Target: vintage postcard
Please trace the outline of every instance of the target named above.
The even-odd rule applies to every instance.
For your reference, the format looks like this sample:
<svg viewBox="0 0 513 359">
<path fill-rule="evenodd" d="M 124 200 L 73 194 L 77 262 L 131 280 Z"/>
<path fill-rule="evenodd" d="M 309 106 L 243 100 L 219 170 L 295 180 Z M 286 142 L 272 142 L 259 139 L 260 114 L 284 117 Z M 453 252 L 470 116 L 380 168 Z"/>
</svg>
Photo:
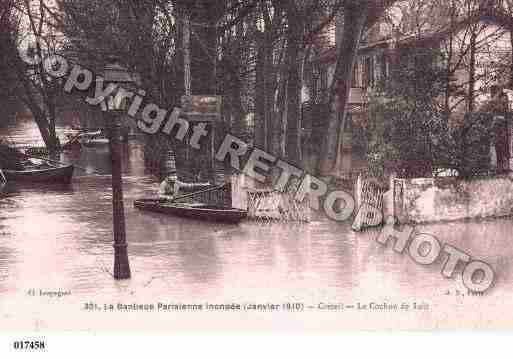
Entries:
<svg viewBox="0 0 513 359">
<path fill-rule="evenodd" d="M 512 330 L 513 186 L 513 2 L 466 0 L 351 1 L 323 0 L 129 1 L 1 0 L 0 11 L 0 330 L 48 332 L 119 332 L 256 331 L 334 332 L 350 330 Z M 19 341 L 14 349 L 42 349 L 44 342 Z"/>
</svg>

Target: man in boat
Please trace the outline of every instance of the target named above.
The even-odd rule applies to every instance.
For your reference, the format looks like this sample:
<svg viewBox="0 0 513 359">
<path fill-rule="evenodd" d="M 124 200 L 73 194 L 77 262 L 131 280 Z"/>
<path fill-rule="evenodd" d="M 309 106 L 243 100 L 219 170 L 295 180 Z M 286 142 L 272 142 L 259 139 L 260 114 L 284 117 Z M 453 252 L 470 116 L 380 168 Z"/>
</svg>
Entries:
<svg viewBox="0 0 513 359">
<path fill-rule="evenodd" d="M 210 182 L 200 183 L 188 183 L 179 181 L 176 175 L 170 175 L 165 178 L 161 183 L 158 191 L 160 199 L 165 200 L 171 201 L 176 197 L 180 195 L 180 191 L 189 192 L 189 193 L 206 189 L 212 186 Z"/>
</svg>

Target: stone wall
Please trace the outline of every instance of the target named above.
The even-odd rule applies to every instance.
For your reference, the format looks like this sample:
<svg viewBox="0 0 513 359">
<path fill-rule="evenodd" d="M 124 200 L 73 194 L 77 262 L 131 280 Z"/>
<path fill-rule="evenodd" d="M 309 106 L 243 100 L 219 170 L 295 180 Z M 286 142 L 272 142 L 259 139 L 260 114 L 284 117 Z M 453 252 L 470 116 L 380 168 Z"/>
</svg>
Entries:
<svg viewBox="0 0 513 359">
<path fill-rule="evenodd" d="M 499 217 L 513 215 L 513 174 L 509 174 L 490 177 L 482 177 L 465 180 L 454 177 L 406 179 L 392 179 L 389 196 L 387 196 L 388 207 L 392 209 L 392 213 L 403 223 L 418 223 L 440 221 L 448 221 L 469 218 Z"/>
</svg>

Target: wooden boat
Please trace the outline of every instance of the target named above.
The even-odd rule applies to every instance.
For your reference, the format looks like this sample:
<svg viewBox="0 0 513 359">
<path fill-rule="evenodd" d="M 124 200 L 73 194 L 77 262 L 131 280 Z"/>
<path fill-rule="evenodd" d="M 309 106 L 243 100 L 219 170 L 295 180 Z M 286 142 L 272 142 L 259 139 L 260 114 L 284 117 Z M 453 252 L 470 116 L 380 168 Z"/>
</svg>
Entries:
<svg viewBox="0 0 513 359">
<path fill-rule="evenodd" d="M 109 144 L 109 140 L 100 129 L 97 131 L 91 132 L 87 132 L 83 133 L 78 136 L 78 141 L 83 145 L 89 147 L 101 146 L 105 146 Z"/>
<path fill-rule="evenodd" d="M 30 156 L 34 155 L 39 156 L 48 156 L 49 154 L 49 152 L 47 148 L 43 146 L 38 146 L 36 147 L 31 147 L 25 148 L 23 152 L 27 155 Z"/>
<path fill-rule="evenodd" d="M 161 213 L 202 220 L 218 222 L 233 223 L 238 223 L 247 216 L 247 211 L 228 207 L 211 205 L 181 203 L 171 202 L 159 199 L 139 199 L 134 202 L 135 207 L 141 210 Z"/>
<path fill-rule="evenodd" d="M 104 137 L 99 137 L 95 138 L 92 138 L 84 141 L 82 144 L 87 147 L 104 146 L 108 146 L 109 144 L 109 139 Z"/>
<path fill-rule="evenodd" d="M 76 137 L 77 137 L 80 142 L 84 142 L 88 140 L 102 135 L 102 134 L 101 130 L 96 130 L 94 131 L 88 131 L 79 133 Z"/>
<path fill-rule="evenodd" d="M 8 182 L 10 181 L 17 182 L 33 182 L 56 183 L 70 183 L 72 178 L 74 169 L 73 165 L 59 166 L 48 165 L 44 168 L 40 167 L 26 168 L 23 170 L 10 170 L 4 169 L 3 173 Z"/>
</svg>

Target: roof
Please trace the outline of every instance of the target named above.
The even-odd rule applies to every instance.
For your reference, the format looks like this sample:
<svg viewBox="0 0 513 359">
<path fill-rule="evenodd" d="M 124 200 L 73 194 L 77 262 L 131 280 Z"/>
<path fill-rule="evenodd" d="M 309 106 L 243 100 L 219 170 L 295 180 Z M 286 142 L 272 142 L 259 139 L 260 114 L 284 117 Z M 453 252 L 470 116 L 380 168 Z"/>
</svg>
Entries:
<svg viewBox="0 0 513 359">
<path fill-rule="evenodd" d="M 381 39 L 364 44 L 358 50 L 359 55 L 380 48 L 392 48 L 403 45 L 412 45 L 426 43 L 436 43 L 440 42 L 448 36 L 462 30 L 471 23 L 476 22 L 489 22 L 497 24 L 499 26 L 505 26 L 501 18 L 494 18 L 490 15 L 485 13 L 486 14 L 479 14 L 475 16 L 463 19 L 454 25 L 449 26 L 435 31 L 427 31 L 419 35 L 417 34 L 403 34 L 399 36 L 394 36 L 390 35 L 382 37 Z M 311 62 L 321 62 L 330 63 L 336 61 L 336 47 L 333 46 L 322 51 L 316 56 L 312 58 Z"/>
<path fill-rule="evenodd" d="M 113 62 L 115 63 L 105 65 L 104 76 L 104 81 L 109 82 L 126 83 L 130 83 L 135 82 L 135 77 L 122 66 L 117 62 Z"/>
</svg>

